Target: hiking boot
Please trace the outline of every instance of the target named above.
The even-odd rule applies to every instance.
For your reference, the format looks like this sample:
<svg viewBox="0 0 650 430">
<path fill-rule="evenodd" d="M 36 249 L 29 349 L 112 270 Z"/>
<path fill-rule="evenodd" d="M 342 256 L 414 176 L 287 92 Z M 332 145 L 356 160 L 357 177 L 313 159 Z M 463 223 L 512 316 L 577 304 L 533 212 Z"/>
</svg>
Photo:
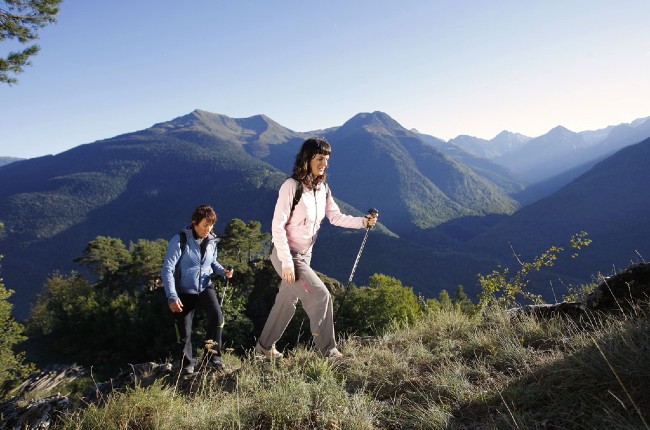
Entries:
<svg viewBox="0 0 650 430">
<path fill-rule="evenodd" d="M 184 374 L 189 375 L 194 373 L 194 365 L 190 364 L 188 365 L 187 365 L 182 369 Z"/>
<path fill-rule="evenodd" d="M 281 359 L 283 358 L 283 354 L 276 350 L 274 345 L 271 349 L 266 349 L 261 346 L 259 342 L 256 344 L 255 351 L 256 353 L 264 356 L 269 359 Z"/>
<path fill-rule="evenodd" d="M 222 360 L 221 356 L 213 355 L 209 360 L 208 362 L 210 366 L 216 370 L 222 370 L 226 367 L 225 366 Z"/>
<path fill-rule="evenodd" d="M 343 357 L 343 354 L 336 348 L 331 348 L 325 355 L 325 357 L 329 360 L 335 361 Z"/>
</svg>

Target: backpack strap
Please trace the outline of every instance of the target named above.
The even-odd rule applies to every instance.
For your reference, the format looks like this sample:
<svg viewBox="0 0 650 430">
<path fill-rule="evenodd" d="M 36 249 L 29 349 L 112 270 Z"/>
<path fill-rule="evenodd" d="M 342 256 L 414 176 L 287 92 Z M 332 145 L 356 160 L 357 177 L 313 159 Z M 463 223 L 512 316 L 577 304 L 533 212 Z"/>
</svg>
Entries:
<svg viewBox="0 0 650 430">
<path fill-rule="evenodd" d="M 187 244 L 187 236 L 185 231 L 183 230 L 182 229 L 179 233 L 179 235 L 180 239 L 179 244 L 181 251 L 182 255 L 185 251 Z"/>
<path fill-rule="evenodd" d="M 297 204 L 300 200 L 303 192 L 303 185 L 302 181 L 296 181 L 297 183 L 296 189 L 293 200 L 291 208 L 290 215 L 292 214 Z"/>
<path fill-rule="evenodd" d="M 300 181 L 296 181 L 297 183 L 296 189 L 293 200 L 291 208 L 290 215 L 292 214 L 297 204 L 300 200 L 303 192 L 303 183 Z M 329 187 L 326 183 L 322 184 L 325 186 L 326 190 L 326 199 L 329 199 L 330 195 L 330 191 Z"/>
<path fill-rule="evenodd" d="M 180 283 L 181 273 L 180 262 L 183 255 L 186 249 L 187 245 L 187 236 L 185 231 L 181 230 L 179 233 L 179 246 L 181 251 L 181 255 L 176 263 L 174 271 L 174 278 L 177 285 Z"/>
</svg>

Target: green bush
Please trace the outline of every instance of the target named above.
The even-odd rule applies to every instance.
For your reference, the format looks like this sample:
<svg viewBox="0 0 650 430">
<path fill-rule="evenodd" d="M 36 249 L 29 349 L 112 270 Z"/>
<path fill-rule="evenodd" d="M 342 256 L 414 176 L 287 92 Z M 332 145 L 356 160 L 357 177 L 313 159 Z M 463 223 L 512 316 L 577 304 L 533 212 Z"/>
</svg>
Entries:
<svg viewBox="0 0 650 430">
<path fill-rule="evenodd" d="M 337 325 L 339 331 L 361 335 L 370 335 L 382 333 L 394 324 L 403 325 L 411 324 L 421 317 L 422 313 L 417 298 L 410 287 L 403 287 L 400 280 L 381 274 L 375 274 L 369 278 L 369 286 L 350 289 L 340 295 Z"/>
</svg>

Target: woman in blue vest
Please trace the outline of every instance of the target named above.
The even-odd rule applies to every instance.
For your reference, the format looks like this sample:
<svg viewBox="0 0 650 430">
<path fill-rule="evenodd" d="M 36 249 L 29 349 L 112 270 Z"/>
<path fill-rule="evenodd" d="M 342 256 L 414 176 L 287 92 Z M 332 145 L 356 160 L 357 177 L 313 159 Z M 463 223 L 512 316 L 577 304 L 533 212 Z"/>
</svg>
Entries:
<svg viewBox="0 0 650 430">
<path fill-rule="evenodd" d="M 175 314 L 181 350 L 181 366 L 186 373 L 192 374 L 197 363 L 193 356 L 191 337 L 192 325 L 195 309 L 203 308 L 207 315 L 206 345 L 214 342 L 214 347 L 206 348 L 205 352 L 208 363 L 219 369 L 223 367 L 221 356 L 223 318 L 220 306 L 211 277 L 213 273 L 228 278 L 232 277 L 234 271 L 225 269 L 217 260 L 217 238 L 212 232 L 212 228 L 217 219 L 215 211 L 208 205 L 200 205 L 193 212 L 190 225 L 173 237 L 169 242 L 162 268 L 161 275 L 170 310 Z"/>
</svg>

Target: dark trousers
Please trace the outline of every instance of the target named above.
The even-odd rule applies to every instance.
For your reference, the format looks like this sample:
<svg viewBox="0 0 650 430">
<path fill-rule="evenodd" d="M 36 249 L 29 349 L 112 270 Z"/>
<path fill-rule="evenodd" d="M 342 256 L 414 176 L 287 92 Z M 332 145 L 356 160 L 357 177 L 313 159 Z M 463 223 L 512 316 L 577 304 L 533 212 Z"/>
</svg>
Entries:
<svg viewBox="0 0 650 430">
<path fill-rule="evenodd" d="M 207 327 L 206 340 L 213 340 L 217 344 L 210 348 L 215 350 L 217 355 L 221 356 L 222 342 L 222 332 L 224 323 L 220 305 L 213 287 L 209 287 L 197 295 L 191 294 L 178 294 L 183 306 L 183 312 L 176 314 L 176 324 L 178 331 L 178 335 L 179 345 L 181 349 L 182 365 L 192 364 L 196 366 L 196 361 L 193 357 L 193 350 L 191 341 L 192 325 L 196 308 L 201 308 L 206 312 L 207 320 Z"/>
</svg>

